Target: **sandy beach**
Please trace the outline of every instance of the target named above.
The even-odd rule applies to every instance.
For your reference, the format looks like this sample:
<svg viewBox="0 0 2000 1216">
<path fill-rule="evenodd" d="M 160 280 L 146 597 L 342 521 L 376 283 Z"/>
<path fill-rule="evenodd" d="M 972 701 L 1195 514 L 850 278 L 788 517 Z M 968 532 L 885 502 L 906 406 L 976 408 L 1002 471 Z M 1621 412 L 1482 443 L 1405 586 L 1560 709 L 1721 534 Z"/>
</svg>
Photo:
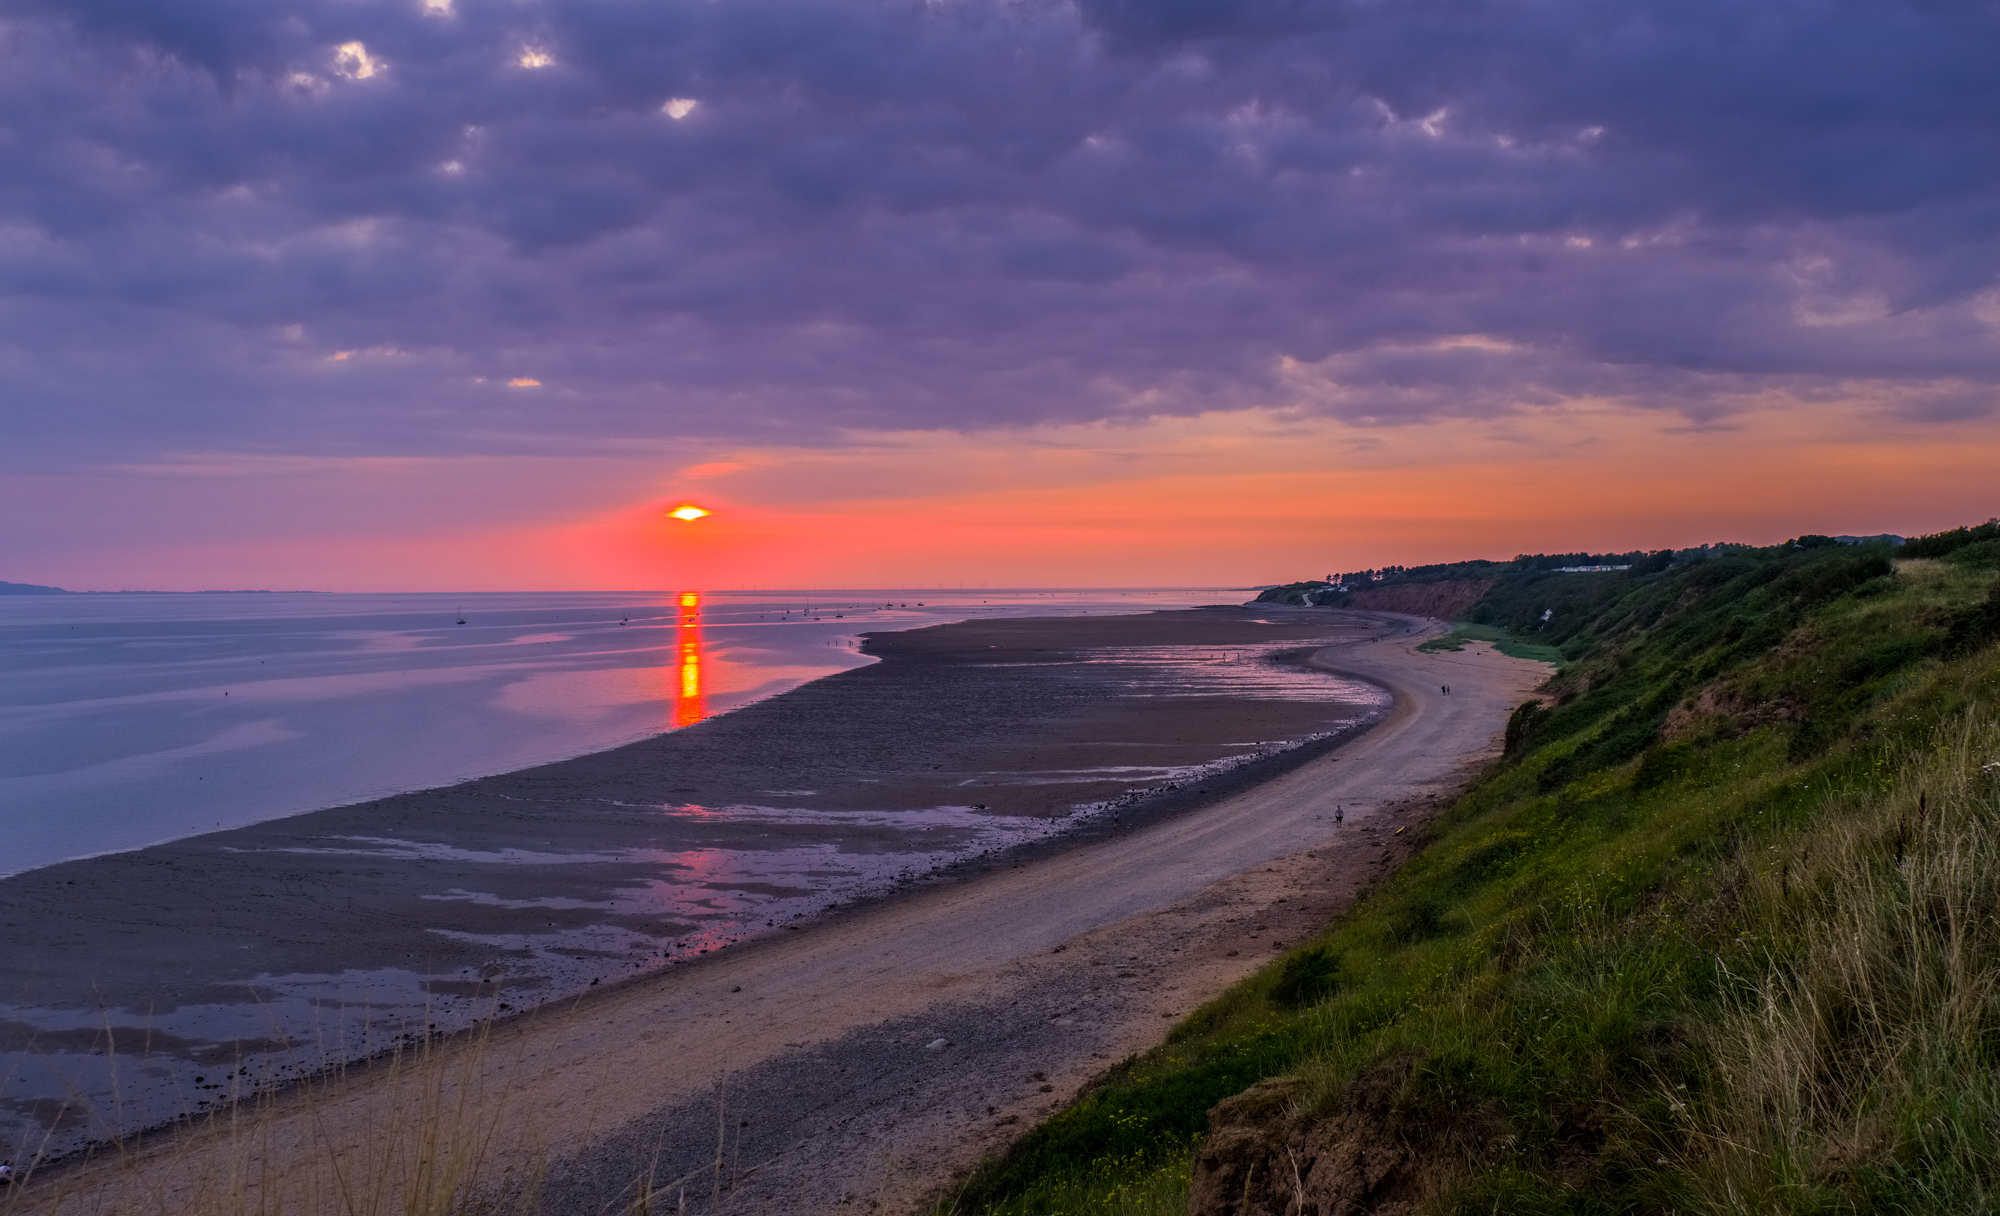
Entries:
<svg viewBox="0 0 2000 1216">
<path fill-rule="evenodd" d="M 448 1088 L 477 1111 L 485 1150 L 510 1163 L 545 1162 L 549 1211 L 615 1210 L 639 1197 L 630 1188 L 637 1175 L 686 1192 L 695 1211 L 722 1185 L 731 1212 L 905 1210 L 1075 1093 L 1108 1064 L 1156 1042 L 1170 1023 L 1333 915 L 1398 858 L 1406 827 L 1491 753 L 1506 715 L 1548 671 L 1480 648 L 1424 655 L 1412 647 L 1437 626 L 1416 618 L 1355 614 L 1309 661 L 1392 689 L 1395 706 L 1379 723 L 1280 773 L 1062 848 L 993 858 L 961 877 L 829 916 L 816 924 L 502 1024 L 480 1045 L 461 1045 Z M 54 1171 L 33 1192 L 67 1211 L 176 1210 L 222 1182 L 327 1202 L 327 1170 L 368 1157 L 404 1083 L 380 1066 L 274 1110 L 259 1122 L 254 1148 L 213 1129 L 162 1134 L 120 1157 Z M 1331 613 L 1264 616 L 1287 629 L 1324 628 Z M 415 1163 L 381 1159 L 364 1168 L 374 1177 L 398 1177 Z M 715 1170 L 719 1124 L 727 1147 L 725 1171 Z M 940 666 L 969 648 L 939 644 Z"/>
<path fill-rule="evenodd" d="M 989 620 L 870 636 L 878 661 L 673 733 L 559 763 L 36 870 L 0 881 L 0 919 L 10 950 L 0 1010 L 2 1156 L 51 1155 L 225 1105 L 230 1097 L 422 1037 L 557 1003 L 617 981 L 693 964 L 843 908 L 961 877 L 972 860 L 1062 846 L 1175 813 L 1303 762 L 1381 710 L 1377 689 L 1309 672 L 1302 657 L 1358 628 L 1320 616 L 1292 619 L 1229 608 L 1105 618 Z M 1073 807 L 1118 804 L 1093 819 Z"/>
</svg>

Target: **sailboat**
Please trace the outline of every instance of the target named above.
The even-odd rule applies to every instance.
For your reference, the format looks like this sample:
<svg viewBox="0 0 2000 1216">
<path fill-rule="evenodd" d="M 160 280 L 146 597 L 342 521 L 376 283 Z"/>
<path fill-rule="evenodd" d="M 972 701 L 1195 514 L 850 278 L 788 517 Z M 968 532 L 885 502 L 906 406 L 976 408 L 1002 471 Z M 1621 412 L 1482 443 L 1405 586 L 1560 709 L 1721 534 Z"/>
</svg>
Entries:
<svg viewBox="0 0 2000 1216">
<path fill-rule="evenodd" d="M 462 627 L 468 623 L 462 614 L 462 605 L 455 610 L 456 619 L 455 624 Z"/>
</svg>

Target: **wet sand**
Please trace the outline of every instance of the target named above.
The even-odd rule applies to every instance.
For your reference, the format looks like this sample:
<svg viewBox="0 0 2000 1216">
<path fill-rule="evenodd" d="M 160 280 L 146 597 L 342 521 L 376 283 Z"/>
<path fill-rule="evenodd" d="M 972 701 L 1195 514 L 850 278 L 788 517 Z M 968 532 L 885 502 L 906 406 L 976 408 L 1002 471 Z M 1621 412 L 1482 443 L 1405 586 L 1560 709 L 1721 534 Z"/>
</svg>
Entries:
<svg viewBox="0 0 2000 1216">
<path fill-rule="evenodd" d="M 0 881 L 0 925 L 8 944 L 0 1050 L 9 1054 L 0 1107 L 6 1155 L 61 1154 L 94 1139 L 222 1105 L 227 1096 L 380 1050 L 404 1036 L 519 1012 L 619 978 L 682 967 L 845 906 L 952 879 L 973 859 L 1020 855 L 1179 813 L 1308 759 L 1375 711 L 1331 696 L 1340 686 L 1303 668 L 1303 654 L 1366 627 L 1320 614 L 1287 616 L 1224 608 L 1123 617 L 977 621 L 869 637 L 868 650 L 883 659 L 677 732 L 574 760 L 34 871 Z"/>
<path fill-rule="evenodd" d="M 491 1147 L 508 1163 L 551 1162 L 549 1211 L 613 1210 L 638 1171 L 670 1186 L 654 1203 L 671 1210 L 683 1181 L 692 1212 L 706 1209 L 720 1130 L 731 1212 L 905 1210 L 1064 1100 L 1116 1058 L 1157 1043 L 1166 1025 L 1332 915 L 1395 860 L 1399 825 L 1412 821 L 1492 753 L 1506 715 L 1548 671 L 1480 647 L 1428 656 L 1412 647 L 1432 627 L 1411 618 L 1353 616 L 1349 644 L 1320 649 L 1312 661 L 1393 688 L 1396 707 L 1379 725 L 1303 765 L 1210 803 L 1031 859 L 989 859 L 984 872 L 863 907 L 666 975 L 640 978 L 576 1006 L 503 1025 L 486 1044 L 461 1049 L 449 1088 L 490 1114 Z M 326 1203 L 325 1173 L 339 1148 L 377 1179 L 415 1168 L 372 1132 L 397 1096 L 389 1077 L 364 1073 L 312 1102 L 282 1106 L 260 1125 L 254 1150 L 212 1132 L 163 1137 L 123 1161 L 60 1171 L 36 1193 L 68 1197 L 63 1211 L 98 1212 L 146 1195 L 134 1210 L 174 1210 L 238 1167 L 267 1203 L 279 1188 Z M 1347 825 L 1332 823 L 1334 804 L 1347 807 Z"/>
</svg>

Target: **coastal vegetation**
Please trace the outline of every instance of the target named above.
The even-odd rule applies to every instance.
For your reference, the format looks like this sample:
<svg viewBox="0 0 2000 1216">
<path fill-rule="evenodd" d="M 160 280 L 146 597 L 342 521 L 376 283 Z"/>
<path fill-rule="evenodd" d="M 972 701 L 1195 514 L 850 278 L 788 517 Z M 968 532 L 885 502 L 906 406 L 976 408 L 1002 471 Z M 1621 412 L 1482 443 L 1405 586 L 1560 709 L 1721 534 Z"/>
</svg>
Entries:
<svg viewBox="0 0 2000 1216">
<path fill-rule="evenodd" d="M 1548 663 L 1558 668 L 1567 664 L 1567 658 L 1559 648 L 1539 641 L 1533 633 L 1521 636 L 1502 628 L 1465 621 L 1457 623 L 1450 632 L 1428 640 L 1418 645 L 1417 650 L 1424 652 L 1459 652 L 1472 642 L 1486 642 L 1503 654 L 1532 661 Z"/>
<path fill-rule="evenodd" d="M 1805 536 L 1781 546 L 1635 555 L 1630 563 L 1519 561 L 1496 575 L 1453 639 L 1544 646 L 1563 666 L 1508 722 L 1504 756 L 1431 823 L 1424 849 L 1321 934 L 1187 1017 L 1158 1049 L 1125 1062 L 1080 1101 L 1035 1129 L 939 1207 L 951 1213 L 1620 1212 L 1919 1212 L 1988 1210 L 2000 1196 L 2000 652 L 2000 526 L 1990 523 L 1891 545 Z M 1563 575 L 1558 565 L 1629 564 L 1626 571 Z"/>
</svg>

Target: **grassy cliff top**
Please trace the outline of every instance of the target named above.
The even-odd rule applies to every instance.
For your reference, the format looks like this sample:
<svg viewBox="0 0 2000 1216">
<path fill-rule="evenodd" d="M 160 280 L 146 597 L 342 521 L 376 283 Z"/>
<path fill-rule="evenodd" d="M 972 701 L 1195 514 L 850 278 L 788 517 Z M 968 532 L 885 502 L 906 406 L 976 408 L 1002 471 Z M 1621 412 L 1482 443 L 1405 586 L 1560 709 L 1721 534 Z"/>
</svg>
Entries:
<svg viewBox="0 0 2000 1216">
<path fill-rule="evenodd" d="M 1497 581 L 1470 618 L 1559 651 L 1567 666 L 1509 722 L 1506 756 L 1432 825 L 1426 849 L 1322 934 L 1189 1017 L 1170 1037 L 976 1176 L 951 1209 L 992 1213 L 1356 1211 L 1518 1212 L 1983 1211 L 2000 1191 L 2000 545 L 1971 528 L 1904 561 L 1888 545 L 1796 544 L 1583 578 L 1522 570 Z"/>
</svg>

